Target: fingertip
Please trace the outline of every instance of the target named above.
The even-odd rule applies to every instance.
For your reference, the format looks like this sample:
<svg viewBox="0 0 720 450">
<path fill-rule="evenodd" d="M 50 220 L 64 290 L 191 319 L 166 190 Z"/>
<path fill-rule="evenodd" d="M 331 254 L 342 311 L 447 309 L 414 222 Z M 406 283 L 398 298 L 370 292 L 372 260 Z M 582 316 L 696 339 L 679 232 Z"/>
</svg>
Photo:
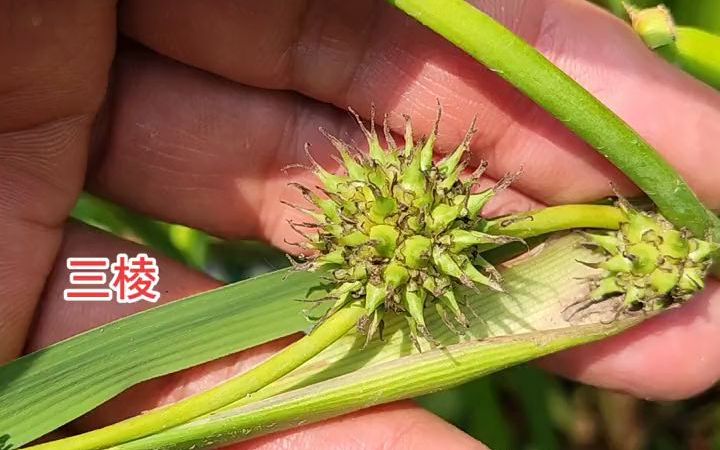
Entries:
<svg viewBox="0 0 720 450">
<path fill-rule="evenodd" d="M 691 301 L 679 308 L 650 319 L 620 335 L 601 341 L 554 355 L 541 361 L 542 366 L 565 376 L 604 388 L 621 391 L 643 398 L 655 400 L 677 400 L 697 395 L 715 384 L 720 376 L 720 283 L 710 280 L 706 289 Z"/>
</svg>

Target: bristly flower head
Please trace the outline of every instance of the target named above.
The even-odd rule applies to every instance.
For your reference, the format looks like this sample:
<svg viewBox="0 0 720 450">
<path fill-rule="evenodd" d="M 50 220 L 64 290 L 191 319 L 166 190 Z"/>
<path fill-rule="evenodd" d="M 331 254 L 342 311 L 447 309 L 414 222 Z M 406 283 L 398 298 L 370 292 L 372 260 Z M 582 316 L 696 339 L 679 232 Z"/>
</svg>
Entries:
<svg viewBox="0 0 720 450">
<path fill-rule="evenodd" d="M 479 232 L 480 212 L 497 191 L 508 186 L 512 177 L 506 177 L 493 188 L 480 192 L 473 190 L 485 167 L 484 163 L 469 177 L 462 176 L 466 166 L 464 159 L 474 132 L 474 123 L 459 146 L 439 162 L 434 161 L 434 148 L 437 136 L 437 120 L 429 138 L 414 143 L 410 119 L 406 116 L 404 146 L 398 148 L 389 132 L 386 119 L 384 125 L 387 148 L 383 148 L 371 119 L 370 129 L 366 127 L 352 110 L 367 140 L 368 154 L 353 151 L 349 145 L 321 130 L 339 152 L 343 173 L 331 173 L 313 161 L 315 174 L 322 185 L 315 191 L 300 185 L 295 185 L 316 208 L 304 211 L 314 218 L 313 224 L 300 224 L 317 230 L 304 245 L 316 253 L 298 268 L 327 272 L 332 286 L 327 296 L 335 301 L 328 315 L 351 302 L 362 302 L 367 312 L 358 326 L 370 338 L 378 331 L 382 334 L 383 314 L 389 311 L 406 314 L 414 340 L 420 334 L 430 339 L 425 320 L 425 309 L 432 305 L 451 330 L 455 324 L 469 326 L 461 307 L 457 287 L 461 285 L 473 288 L 482 285 L 501 291 L 500 276 L 493 266 L 479 255 L 476 246 L 502 244 L 518 239 Z"/>
<path fill-rule="evenodd" d="M 586 234 L 588 245 L 595 248 L 605 256 L 605 260 L 595 266 L 604 270 L 590 295 L 590 302 L 598 302 L 611 297 L 622 297 L 623 301 L 619 311 L 655 310 L 664 308 L 686 300 L 704 287 L 704 279 L 711 264 L 713 255 L 720 247 L 715 243 L 692 237 L 687 233 L 676 229 L 659 214 L 639 211 L 622 198 L 617 203 L 627 217 L 618 230 L 604 234 Z"/>
</svg>

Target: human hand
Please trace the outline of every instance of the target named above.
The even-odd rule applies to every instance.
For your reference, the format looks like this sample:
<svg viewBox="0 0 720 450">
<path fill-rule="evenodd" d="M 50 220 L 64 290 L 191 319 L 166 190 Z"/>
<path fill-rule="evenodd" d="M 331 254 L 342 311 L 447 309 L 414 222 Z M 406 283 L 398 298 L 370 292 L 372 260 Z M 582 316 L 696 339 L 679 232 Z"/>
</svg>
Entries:
<svg viewBox="0 0 720 450">
<path fill-rule="evenodd" d="M 138 253 L 131 244 L 65 221 L 83 184 L 91 191 L 153 217 L 200 228 L 222 237 L 258 237 L 285 249 L 284 239 L 294 237 L 283 220 L 295 214 L 277 201 L 290 196 L 281 167 L 305 160 L 301 144 L 312 141 L 314 156 L 331 167 L 331 150 L 315 129 L 321 125 L 343 138 L 362 142 L 351 118 L 342 110 L 349 104 L 366 116 L 373 101 L 381 114 L 389 112 L 393 129 L 400 132 L 403 112 L 411 115 L 418 134 L 430 132 L 438 97 L 445 109 L 438 144 L 446 149 L 458 142 L 476 113 L 480 131 L 473 144 L 474 161 L 488 159 L 491 178 L 524 166 L 523 177 L 493 205 L 496 212 L 528 209 L 537 205 L 593 200 L 608 193 L 608 179 L 629 192 L 630 185 L 610 166 L 554 120 L 498 78 L 453 47 L 381 1 L 343 2 L 195 2 L 186 1 L 122 2 L 118 8 L 120 32 L 157 53 L 115 44 L 115 5 L 111 2 L 10 2 L 2 6 L 12 25 L 0 31 L 0 53 L 10 69 L 0 72 L 0 218 L 4 232 L 0 240 L 0 333 L 6 344 L 0 356 L 6 360 L 135 311 L 143 306 L 68 303 L 59 300 L 67 278 L 62 262 L 69 256 L 113 256 L 118 252 Z M 705 166 L 716 166 L 719 158 L 710 146 L 720 135 L 720 95 L 650 54 L 625 25 L 589 4 L 569 0 L 485 1 L 475 2 L 524 37 L 630 123 L 676 166 L 709 206 L 718 208 L 720 194 Z M 688 304 L 615 338 L 548 358 L 542 364 L 583 381 L 651 398 L 681 398 L 705 389 L 720 377 L 718 284 L 711 280 L 706 291 Z M 481 445 L 424 411 L 406 403 L 371 409 L 347 417 L 262 438 L 239 446 L 243 448 L 427 447 L 468 448 Z M 139 386 L 71 426 L 71 432 L 107 423 L 180 398 L 232 376 L 288 342 L 283 340 Z M 170 261 L 161 258 L 163 302 L 215 287 L 215 283 Z M 308 173 L 292 172 L 294 178 L 310 179 Z M 113 82 L 105 89 L 109 71 Z"/>
</svg>

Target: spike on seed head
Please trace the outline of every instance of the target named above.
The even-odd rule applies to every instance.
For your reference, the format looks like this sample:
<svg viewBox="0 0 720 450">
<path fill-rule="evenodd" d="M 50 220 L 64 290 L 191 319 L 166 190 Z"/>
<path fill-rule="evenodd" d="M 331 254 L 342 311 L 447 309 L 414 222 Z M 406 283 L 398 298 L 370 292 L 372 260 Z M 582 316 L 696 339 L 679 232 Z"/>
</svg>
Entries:
<svg viewBox="0 0 720 450">
<path fill-rule="evenodd" d="M 384 115 L 383 126 L 383 130 L 386 142 L 391 152 L 396 153 L 398 149 L 396 143 L 389 126 L 389 116 L 387 113 Z"/>
<path fill-rule="evenodd" d="M 411 154 L 414 147 L 413 141 L 412 126 L 411 119 L 409 115 L 404 115 L 405 123 L 405 128 L 404 135 L 405 145 L 403 155 L 405 158 L 409 158 Z"/>
<path fill-rule="evenodd" d="M 443 111 L 438 106 L 437 116 L 430 134 L 421 147 L 420 154 L 420 169 L 426 174 L 433 165 L 434 148 L 437 138 L 440 119 Z"/>
<path fill-rule="evenodd" d="M 334 310 L 352 301 L 361 302 L 366 309 L 366 315 L 359 327 L 371 337 L 382 328 L 384 313 L 406 314 L 414 339 L 423 338 L 433 342 L 426 325 L 425 310 L 432 305 L 447 323 L 450 316 L 458 324 L 467 327 L 468 321 L 458 304 L 456 292 L 462 285 L 477 289 L 481 284 L 492 290 L 502 290 L 499 273 L 473 250 L 479 245 L 500 245 L 516 239 L 505 236 L 494 236 L 474 231 L 481 210 L 493 195 L 513 181 L 514 176 L 507 176 L 493 188 L 471 194 L 475 179 L 466 180 L 463 174 L 465 166 L 464 157 L 475 129 L 475 120 L 459 146 L 439 163 L 435 163 L 434 152 L 441 109 L 427 139 L 414 141 L 410 118 L 405 115 L 405 145 L 400 155 L 389 128 L 387 114 L 382 123 L 388 149 L 382 147 L 374 127 L 375 109 L 373 105 L 370 110 L 370 126 L 366 127 L 358 113 L 350 109 L 367 140 L 369 157 L 353 157 L 348 145 L 325 131 L 321 131 L 338 151 L 345 175 L 335 175 L 324 169 L 308 155 L 320 182 L 321 197 L 300 186 L 296 186 L 307 200 L 319 208 L 315 214 L 318 237 L 307 236 L 320 254 L 310 258 L 301 268 L 326 271 L 338 300 Z M 482 163 L 473 176 L 479 178 L 487 163 Z"/>
<path fill-rule="evenodd" d="M 470 126 L 465 135 L 462 141 L 455 150 L 443 159 L 438 165 L 438 169 L 447 177 L 450 173 L 455 172 L 458 167 L 461 163 L 463 157 L 468 150 L 473 136 L 477 132 L 476 125 L 477 116 L 475 116 L 472 121 Z"/>
<path fill-rule="evenodd" d="M 470 177 L 473 182 L 477 181 L 482 177 L 485 172 L 487 168 L 489 163 L 485 160 L 481 160 L 477 167 L 473 172 Z"/>
</svg>

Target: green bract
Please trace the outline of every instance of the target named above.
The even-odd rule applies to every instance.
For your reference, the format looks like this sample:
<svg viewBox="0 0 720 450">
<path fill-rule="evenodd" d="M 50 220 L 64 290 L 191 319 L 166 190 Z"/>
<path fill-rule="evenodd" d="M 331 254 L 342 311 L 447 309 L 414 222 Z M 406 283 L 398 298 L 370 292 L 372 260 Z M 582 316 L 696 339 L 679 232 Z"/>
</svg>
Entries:
<svg viewBox="0 0 720 450">
<path fill-rule="evenodd" d="M 297 184 L 305 198 L 316 206 L 316 211 L 307 211 L 317 222 L 305 225 L 318 230 L 305 245 L 317 252 L 299 268 L 327 271 L 331 284 L 328 297 L 335 302 L 328 315 L 354 301 L 363 302 L 367 314 L 359 321 L 359 328 L 370 338 L 377 332 L 382 332 L 383 314 L 389 311 L 406 313 L 414 339 L 420 334 L 429 339 L 423 311 L 432 304 L 448 326 L 453 329 L 453 322 L 465 326 L 469 324 L 461 308 L 456 287 L 462 285 L 474 288 L 479 284 L 501 291 L 499 274 L 477 251 L 477 245 L 506 243 L 517 238 L 492 235 L 476 231 L 482 220 L 479 213 L 496 192 L 510 184 L 510 177 L 505 178 L 493 188 L 478 193 L 473 190 L 485 167 L 484 162 L 472 175 L 461 177 L 465 169 L 464 157 L 475 129 L 473 125 L 454 151 L 438 162 L 433 159 L 438 122 L 427 139 L 414 144 L 410 119 L 406 117 L 405 144 L 401 149 L 396 146 L 385 123 L 386 149 L 382 146 L 372 124 L 369 130 L 355 114 L 370 147 L 367 155 L 352 151 L 349 145 L 322 131 L 339 152 L 344 174 L 330 173 L 315 162 L 315 172 L 322 185 L 318 193 Z"/>
<path fill-rule="evenodd" d="M 623 296 L 622 310 L 656 310 L 684 301 L 704 287 L 704 279 L 711 264 L 713 253 L 719 249 L 718 244 L 692 237 L 686 232 L 676 229 L 659 214 L 637 211 L 622 199 L 617 203 L 627 217 L 618 231 L 605 234 L 586 234 L 588 240 L 586 244 L 595 247 L 606 256 L 605 260 L 597 265 L 603 272 L 590 295 L 591 302 L 597 302 L 609 297 Z"/>
</svg>

